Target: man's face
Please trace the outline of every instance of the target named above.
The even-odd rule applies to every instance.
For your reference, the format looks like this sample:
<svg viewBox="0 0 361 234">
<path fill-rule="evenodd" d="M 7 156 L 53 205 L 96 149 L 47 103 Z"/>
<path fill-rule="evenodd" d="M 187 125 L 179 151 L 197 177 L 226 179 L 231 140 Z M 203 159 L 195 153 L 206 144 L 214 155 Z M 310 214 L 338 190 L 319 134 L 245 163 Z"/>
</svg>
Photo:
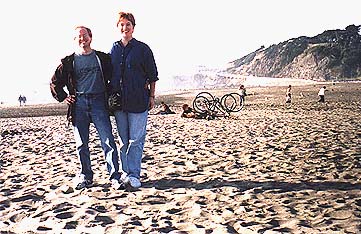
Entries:
<svg viewBox="0 0 361 234">
<path fill-rule="evenodd" d="M 75 36 L 74 40 L 78 43 L 79 47 L 84 48 L 90 47 L 90 46 L 92 39 L 88 33 L 86 29 L 82 28 L 78 28 L 80 29 L 76 29 Z"/>
</svg>

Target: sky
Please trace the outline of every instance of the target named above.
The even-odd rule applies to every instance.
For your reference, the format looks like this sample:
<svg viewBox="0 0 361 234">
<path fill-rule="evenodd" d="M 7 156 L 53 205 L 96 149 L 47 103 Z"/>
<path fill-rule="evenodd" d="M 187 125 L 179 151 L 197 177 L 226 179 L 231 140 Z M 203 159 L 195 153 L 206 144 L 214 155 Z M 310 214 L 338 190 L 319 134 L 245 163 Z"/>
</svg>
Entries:
<svg viewBox="0 0 361 234">
<path fill-rule="evenodd" d="M 159 72 L 159 80 L 156 87 L 160 90 L 171 89 L 168 81 L 175 75 L 190 74 L 197 66 L 220 67 L 263 46 L 267 47 L 300 36 L 314 36 L 326 30 L 343 29 L 350 24 L 361 25 L 361 0 L 300 0 L 296 1 L 284 0 L 138 0 L 106 0 L 102 1 L 92 0 L 5 0 L 0 2 L 0 28 L 1 32 L 0 43 L 1 60 L 0 71 L 0 102 L 7 104 L 16 103 L 19 94 L 26 95 L 29 104 L 53 102 L 49 89 L 50 79 L 61 59 L 74 51 L 73 30 L 76 25 L 83 25 L 92 29 L 93 35 L 92 48 L 108 53 L 113 43 L 121 38 L 116 25 L 118 11 L 133 12 L 136 23 L 133 37 L 148 44 L 153 51 Z"/>
</svg>

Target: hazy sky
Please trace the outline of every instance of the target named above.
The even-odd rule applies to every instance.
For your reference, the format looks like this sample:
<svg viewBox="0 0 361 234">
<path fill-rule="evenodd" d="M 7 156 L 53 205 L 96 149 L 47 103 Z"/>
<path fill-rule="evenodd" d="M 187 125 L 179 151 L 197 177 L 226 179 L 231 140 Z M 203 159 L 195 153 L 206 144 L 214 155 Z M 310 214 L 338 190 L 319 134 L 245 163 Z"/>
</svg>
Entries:
<svg viewBox="0 0 361 234">
<path fill-rule="evenodd" d="M 304 0 L 300 1 L 280 0 L 217 0 L 130 0 L 126 1 L 116 0 L 64 0 L 60 1 L 42 0 L 5 0 L 0 2 L 0 25 L 1 35 L 0 48 L 1 56 L 0 79 L 0 101 L 15 102 L 20 93 L 26 95 L 30 103 L 51 100 L 48 84 L 53 73 L 61 58 L 73 51 L 74 42 L 72 38 L 74 25 L 84 25 L 90 27 L 93 32 L 92 48 L 108 52 L 113 42 L 120 39 L 116 26 L 117 14 L 120 10 L 134 13 L 136 23 L 134 37 L 148 44 L 153 51 L 158 67 L 160 80 L 157 85 L 164 89 L 167 85 L 167 79 L 173 75 L 186 73 L 197 65 L 220 66 L 243 56 L 257 49 L 263 45 L 267 47 L 289 39 L 301 36 L 314 36 L 326 30 L 343 29 L 350 24 L 361 25 L 361 0 Z"/>
</svg>

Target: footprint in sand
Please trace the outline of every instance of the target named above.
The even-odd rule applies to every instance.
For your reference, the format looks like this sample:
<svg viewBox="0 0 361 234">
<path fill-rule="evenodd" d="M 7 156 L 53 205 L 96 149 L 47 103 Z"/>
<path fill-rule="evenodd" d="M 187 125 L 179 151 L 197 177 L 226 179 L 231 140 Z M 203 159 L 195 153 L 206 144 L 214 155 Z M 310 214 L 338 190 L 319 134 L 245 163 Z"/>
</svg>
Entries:
<svg viewBox="0 0 361 234">
<path fill-rule="evenodd" d="M 73 217 L 74 216 L 74 212 L 62 212 L 64 213 L 60 213 L 54 216 L 57 218 L 60 219 L 68 219 Z"/>
<path fill-rule="evenodd" d="M 97 215 L 95 218 L 95 222 L 100 223 L 101 223 L 101 226 L 104 226 L 115 223 L 115 221 L 111 218 L 109 216 Z"/>
</svg>

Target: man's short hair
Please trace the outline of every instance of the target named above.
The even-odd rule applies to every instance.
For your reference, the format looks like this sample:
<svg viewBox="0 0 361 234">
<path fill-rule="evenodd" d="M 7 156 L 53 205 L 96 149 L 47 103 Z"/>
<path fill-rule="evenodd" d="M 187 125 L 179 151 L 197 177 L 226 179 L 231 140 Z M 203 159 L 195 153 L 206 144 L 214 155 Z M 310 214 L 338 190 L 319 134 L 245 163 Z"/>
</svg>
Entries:
<svg viewBox="0 0 361 234">
<path fill-rule="evenodd" d="M 83 26 L 76 26 L 74 30 L 80 29 L 84 29 L 88 31 L 87 32 L 90 38 L 92 38 L 92 33 L 90 29 L 90 28 Z"/>
</svg>

